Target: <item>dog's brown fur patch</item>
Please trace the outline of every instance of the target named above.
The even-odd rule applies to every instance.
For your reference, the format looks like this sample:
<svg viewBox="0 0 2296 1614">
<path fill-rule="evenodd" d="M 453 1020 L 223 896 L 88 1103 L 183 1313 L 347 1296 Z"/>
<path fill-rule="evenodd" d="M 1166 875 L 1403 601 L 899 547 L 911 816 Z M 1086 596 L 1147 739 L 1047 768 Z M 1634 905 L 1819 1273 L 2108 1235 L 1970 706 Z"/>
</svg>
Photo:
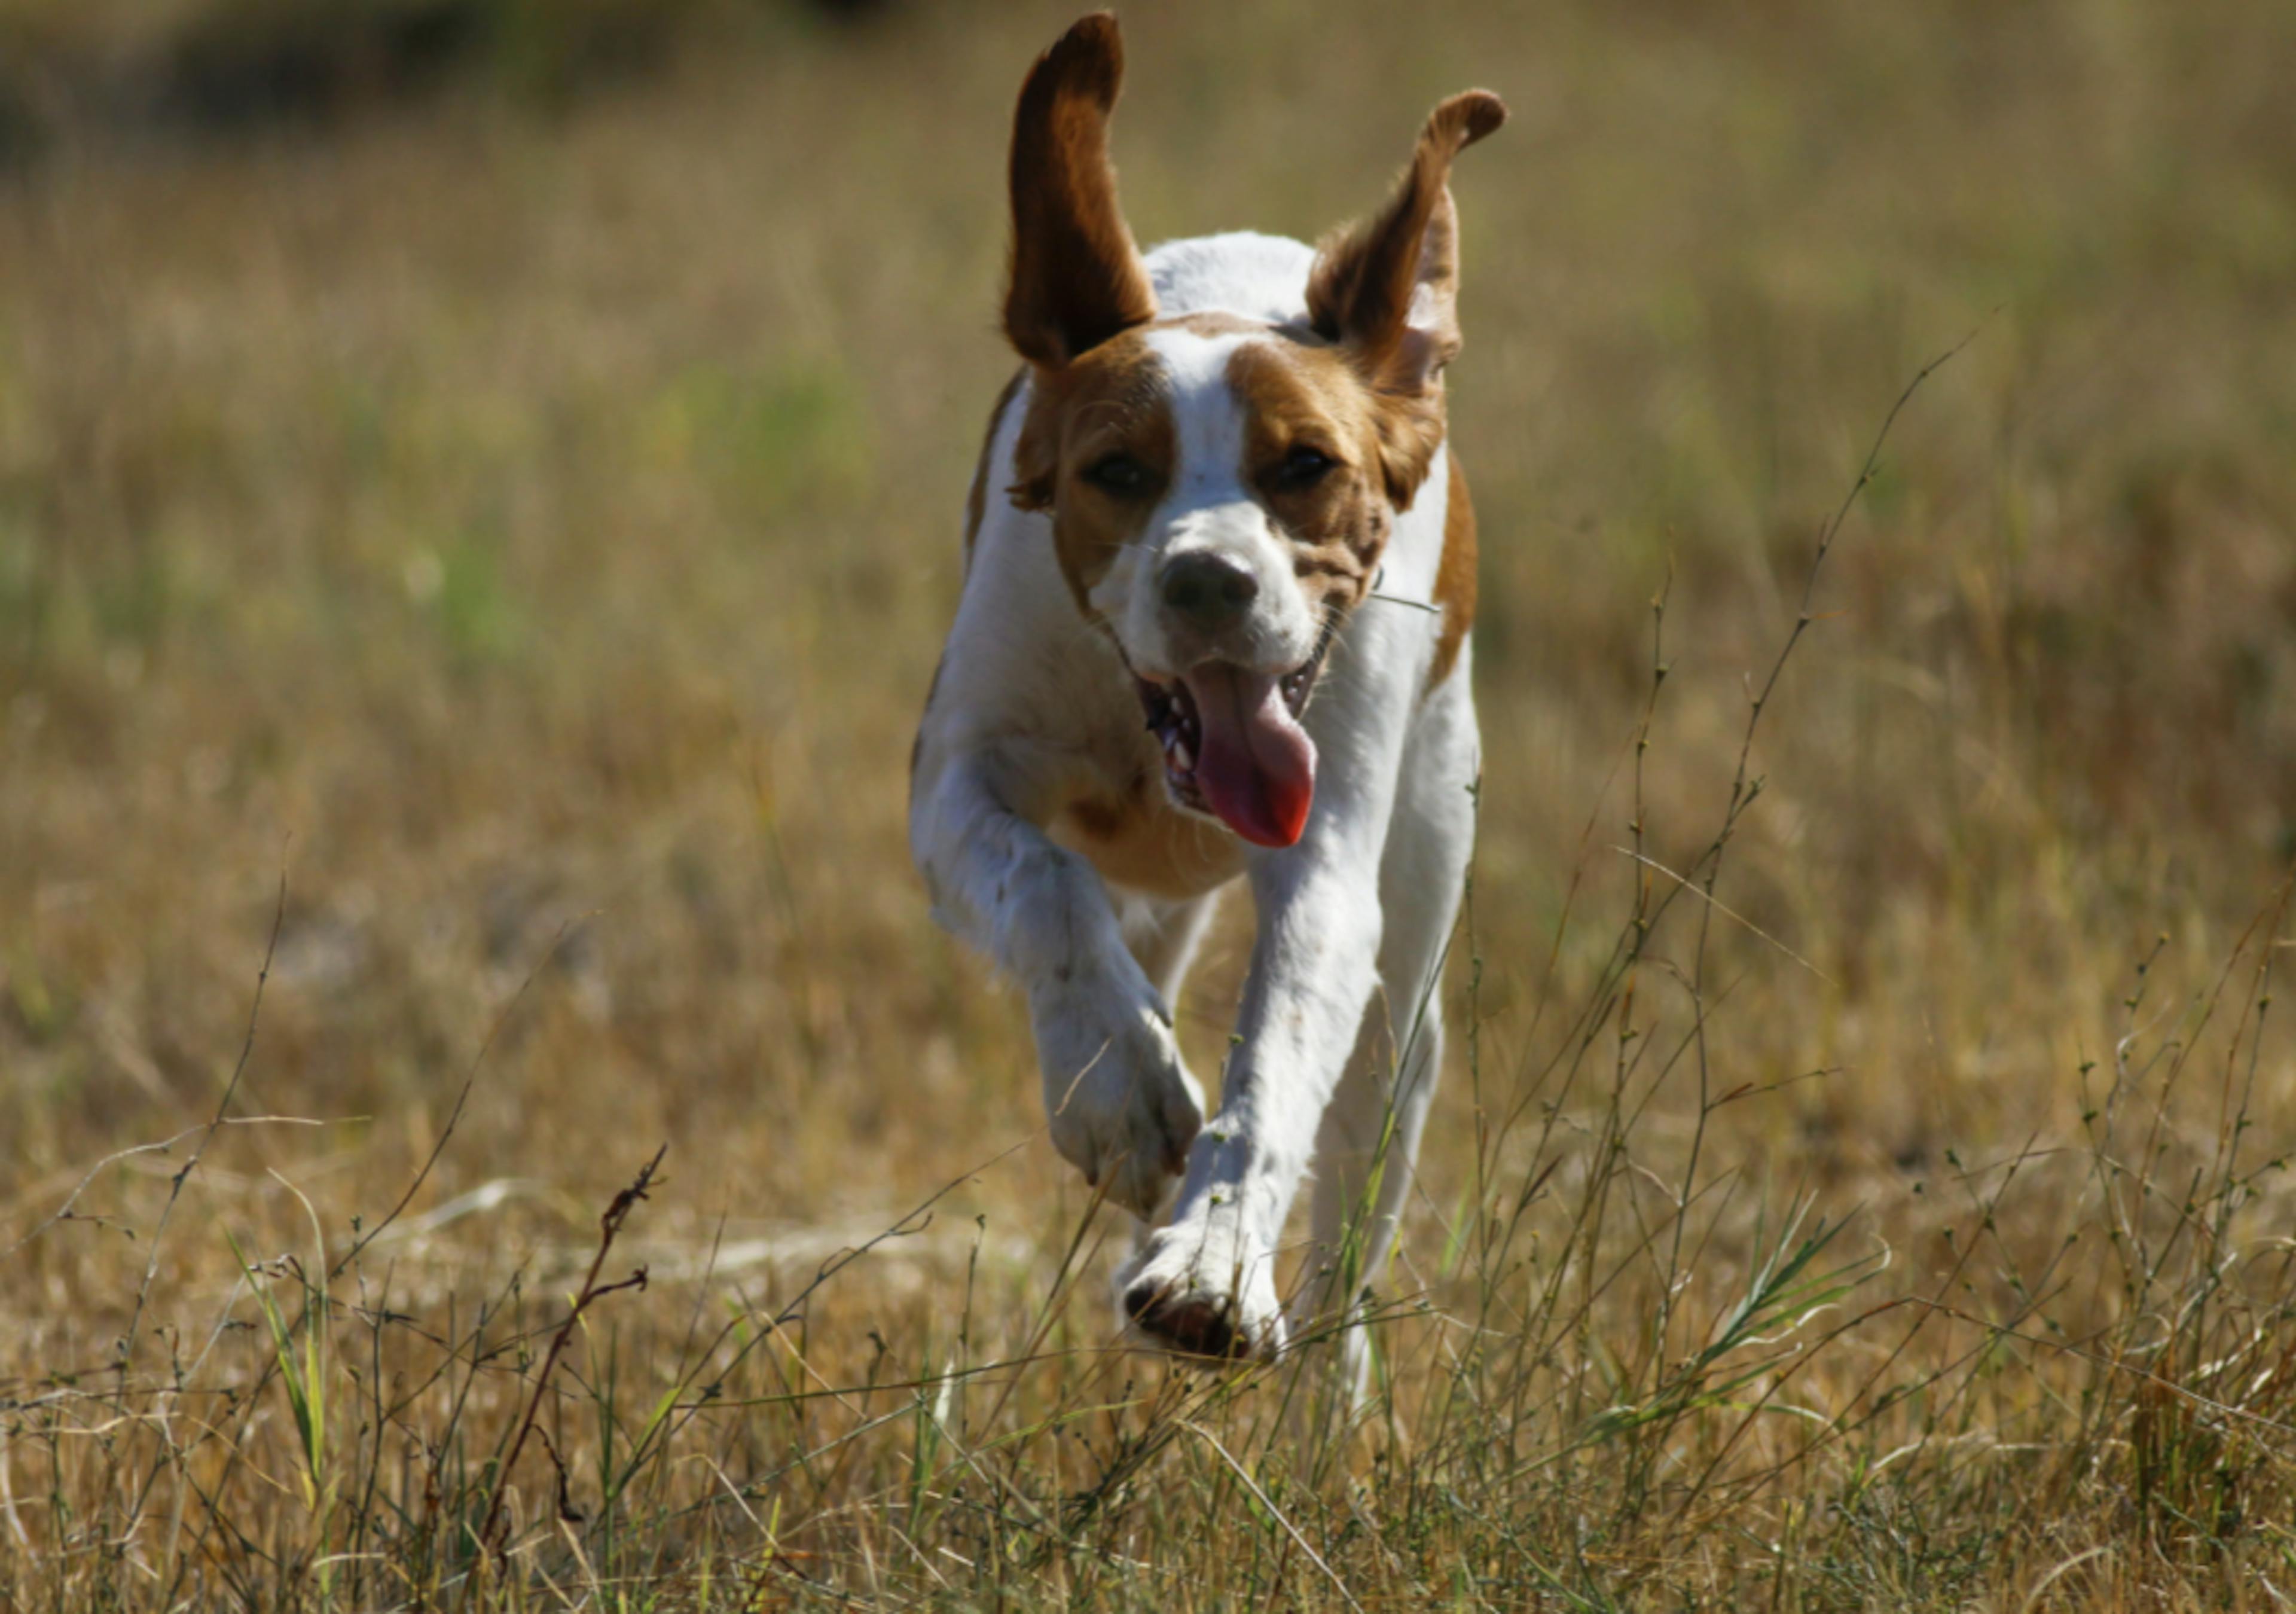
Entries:
<svg viewBox="0 0 2296 1614">
<path fill-rule="evenodd" d="M 1442 684 L 1456 667 L 1462 645 L 1473 623 L 1477 601 L 1478 527 L 1465 478 L 1456 452 L 1449 457 L 1444 545 L 1431 599 L 1443 610 L 1440 632 L 1426 685 L 1430 691 Z"/>
<path fill-rule="evenodd" d="M 1125 545 L 1138 540 L 1175 469 L 1178 451 L 1168 381 L 1158 357 L 1137 332 L 1127 332 L 1056 368 L 1039 367 L 1016 448 L 1017 480 L 1010 491 L 1016 506 L 1051 513 L 1060 567 L 1080 610 L 1090 617 L 1089 594 Z M 1156 488 L 1135 496 L 1119 496 L 1086 479 L 1086 472 L 1103 457 L 1126 454 L 1159 479 Z"/>
<path fill-rule="evenodd" d="M 1294 566 L 1315 613 L 1354 608 L 1369 590 L 1392 527 L 1387 499 L 1376 406 L 1339 348 L 1274 335 L 1239 347 L 1230 357 L 1226 375 L 1245 422 L 1244 463 L 1237 469 L 1294 550 Z M 1316 449 L 1335 463 L 1321 479 L 1303 487 L 1287 487 L 1281 478 L 1285 457 L 1299 447 Z"/>
<path fill-rule="evenodd" d="M 1086 856 L 1105 879 L 1119 886 L 1168 900 L 1187 900 L 1211 891 L 1242 873 L 1245 848 L 1218 823 L 1179 809 L 1169 801 L 1153 771 L 1160 761 L 1141 768 L 1122 797 L 1091 796 L 1071 802 L 1053 825 L 1054 839 Z"/>
<path fill-rule="evenodd" d="M 1026 368 L 1015 372 L 1000 391 L 989 414 L 966 501 L 964 541 L 964 560 L 969 569 L 980 526 L 985 519 L 990 472 L 996 438 L 1006 411 L 1028 374 Z"/>
</svg>

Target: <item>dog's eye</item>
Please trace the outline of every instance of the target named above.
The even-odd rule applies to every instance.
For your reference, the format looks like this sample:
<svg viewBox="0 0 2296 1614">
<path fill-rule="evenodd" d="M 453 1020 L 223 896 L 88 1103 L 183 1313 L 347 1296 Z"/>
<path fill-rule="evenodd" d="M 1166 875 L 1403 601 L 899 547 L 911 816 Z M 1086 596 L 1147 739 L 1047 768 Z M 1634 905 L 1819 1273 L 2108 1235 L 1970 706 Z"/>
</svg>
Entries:
<svg viewBox="0 0 2296 1614">
<path fill-rule="evenodd" d="M 1084 472 L 1085 479 L 1105 491 L 1120 497 L 1136 497 L 1149 492 L 1154 485 L 1154 473 L 1144 463 L 1128 454 L 1119 452 L 1108 455 L 1092 463 Z"/>
<path fill-rule="evenodd" d="M 1336 466 L 1336 462 L 1320 450 L 1305 445 L 1292 447 L 1276 469 L 1274 479 L 1278 487 L 1286 490 L 1304 489 L 1318 483 Z"/>
</svg>

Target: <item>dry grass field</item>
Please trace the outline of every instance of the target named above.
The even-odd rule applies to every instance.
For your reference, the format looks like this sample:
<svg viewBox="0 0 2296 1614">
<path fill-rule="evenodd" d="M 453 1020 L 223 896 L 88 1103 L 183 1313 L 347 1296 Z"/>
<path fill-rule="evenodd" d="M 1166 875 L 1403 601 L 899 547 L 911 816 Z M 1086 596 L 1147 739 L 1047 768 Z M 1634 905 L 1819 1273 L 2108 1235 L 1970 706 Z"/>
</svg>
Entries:
<svg viewBox="0 0 2296 1614">
<path fill-rule="evenodd" d="M 1144 240 L 1245 225 L 1311 236 L 1376 198 L 1438 95 L 1488 84 L 1516 115 L 1458 170 L 1467 264 L 1452 417 L 1485 532 L 1476 673 L 1488 751 L 1477 868 L 1444 993 L 1458 1034 L 1400 1256 L 1378 1275 L 1378 1397 L 1359 1418 L 1326 1404 L 1313 1343 L 1274 1368 L 1205 1375 L 1119 1348 L 1107 1278 L 1125 1236 L 1045 1142 L 1022 1007 L 931 925 L 904 844 L 906 745 L 960 582 L 959 511 L 987 403 L 1013 363 L 994 332 L 1010 96 L 1066 7 L 893 5 L 838 22 L 787 5 L 690 3 L 628 39 L 597 0 L 576 40 L 531 5 L 416 86 L 353 72 L 319 104 L 218 119 L 119 87 L 203 8 L 5 0 L 0 165 L 0 1608 L 2276 1610 L 2296 1589 L 2296 1045 L 2276 995 L 2296 940 L 2296 10 L 2283 4 L 1136 5 L 1117 157 Z M 1180 1012 L 1197 1070 L 1217 1073 L 1250 915 L 1234 912 Z M 252 35 L 296 8 L 209 5 Z"/>
</svg>

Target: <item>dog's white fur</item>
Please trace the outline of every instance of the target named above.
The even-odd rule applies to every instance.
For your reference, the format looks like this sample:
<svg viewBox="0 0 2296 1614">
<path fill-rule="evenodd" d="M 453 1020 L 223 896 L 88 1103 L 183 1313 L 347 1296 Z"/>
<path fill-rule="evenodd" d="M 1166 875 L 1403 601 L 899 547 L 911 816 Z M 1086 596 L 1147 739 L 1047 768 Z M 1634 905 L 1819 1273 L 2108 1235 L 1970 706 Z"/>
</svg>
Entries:
<svg viewBox="0 0 2296 1614">
<path fill-rule="evenodd" d="M 1170 396 L 1178 462 L 1142 537 L 1099 580 L 1089 601 L 1111 632 L 1084 619 L 1062 573 L 1048 515 L 989 496 L 915 756 L 910 838 L 942 922 L 990 955 L 1027 993 L 1055 1146 L 1122 1204 L 1150 1211 L 1166 1199 L 1182 1148 L 1185 1165 L 1168 1223 L 1148 1231 L 1119 1281 L 1136 1316 L 1152 1301 L 1216 1307 L 1234 1328 L 1235 1350 L 1272 1356 L 1287 1337 L 1274 1260 L 1294 1195 L 1314 1163 L 1313 1255 L 1292 1322 L 1340 1317 L 1384 1264 L 1406 1198 L 1442 1053 L 1436 984 L 1470 858 L 1480 751 L 1466 653 L 1430 687 L 1442 613 L 1432 602 L 1446 536 L 1447 447 L 1394 524 L 1376 594 L 1344 619 L 1304 722 L 1320 758 L 1311 815 L 1298 844 L 1276 851 L 1234 842 L 1259 915 L 1257 935 L 1218 1116 L 1203 1123 L 1201 1090 L 1183 1062 L 1168 1012 L 1220 889 L 1176 901 L 1124 889 L 1092 864 L 1088 845 L 1056 840 L 1061 804 L 1086 793 L 1120 794 L 1139 771 L 1142 718 L 1131 670 L 1174 668 L 1155 591 L 1143 584 L 1173 553 L 1213 548 L 1250 569 L 1261 585 L 1244 632 L 1255 664 L 1288 667 L 1309 657 L 1321 627 L 1292 583 L 1292 559 L 1242 475 L 1242 408 L 1223 377 L 1234 347 L 1269 337 L 1161 328 L 1167 317 L 1218 310 L 1270 324 L 1303 323 L 1313 250 L 1299 242 L 1240 233 L 1169 243 L 1145 256 L 1160 321 L 1148 335 Z M 1033 383 L 1024 379 L 1002 408 L 987 447 L 986 487 L 1001 491 L 1020 479 L 1013 455 Z M 1349 1328 L 1346 1375 L 1359 1389 L 1365 1359 L 1360 1329 Z"/>
</svg>

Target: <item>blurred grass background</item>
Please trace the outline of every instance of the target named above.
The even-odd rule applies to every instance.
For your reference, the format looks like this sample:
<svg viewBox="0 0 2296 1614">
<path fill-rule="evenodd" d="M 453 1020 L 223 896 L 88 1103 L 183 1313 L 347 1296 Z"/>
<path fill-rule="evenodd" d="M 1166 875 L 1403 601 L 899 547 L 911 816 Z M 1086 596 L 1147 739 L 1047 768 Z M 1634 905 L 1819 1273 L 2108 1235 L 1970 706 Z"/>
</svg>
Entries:
<svg viewBox="0 0 2296 1614">
<path fill-rule="evenodd" d="M 291 893 L 239 1110 L 325 1123 L 232 1130 L 200 1168 L 154 1298 L 184 1328 L 232 1279 L 217 1223 L 304 1236 L 273 1170 L 313 1197 L 333 1236 L 388 1208 L 436 1142 L 491 1029 L 467 1111 L 410 1215 L 510 1185 L 422 1247 L 434 1296 L 497 1280 L 517 1251 L 562 1246 L 663 1139 L 672 1180 L 645 1213 L 664 1240 L 782 1236 L 806 1273 L 836 1230 L 880 1226 L 1039 1125 L 1022 1012 L 930 925 L 903 840 L 906 744 L 960 582 L 959 512 L 985 408 L 1013 362 L 994 333 L 1010 97 L 1065 7 L 424 0 L 4 0 L 0 44 L 0 1237 L 31 1231 L 103 1155 L 204 1121 L 233 1067 L 283 870 Z M 2266 4 L 1341 5 L 1136 9 L 1116 153 L 1143 241 L 1246 225 L 1310 238 L 1376 199 L 1431 101 L 1472 83 L 1502 92 L 1514 120 L 1460 166 L 1466 270 L 1452 418 L 1485 533 L 1476 673 L 1488 757 L 1476 888 L 1477 1043 L 1490 1071 L 1545 1059 L 1540 1005 L 1597 980 L 1629 895 L 1628 764 L 1652 674 L 1651 597 L 1666 589 L 1666 684 L 1644 784 L 1651 856 L 1687 869 L 1718 822 L 1748 697 L 1792 622 L 1813 541 L 1892 400 L 1924 360 L 1979 332 L 1907 409 L 1844 537 L 1753 758 L 1765 784 L 1720 895 L 1808 966 L 1726 924 L 1718 1084 L 1787 1085 L 1718 1120 L 1704 1167 L 1857 1213 L 1921 1275 L 1959 1162 L 2071 1146 L 2140 960 L 2176 995 L 2205 987 L 2296 856 L 2296 8 Z M 0 1388 L 111 1360 L 174 1158 L 108 1168 L 78 1209 L 8 1256 Z M 986 1217 L 1004 1293 L 1035 1298 L 1084 1198 L 1039 1141 L 968 1184 L 947 1225 Z M 906 1348 L 964 1286 L 963 1241 L 856 1274 L 834 1315 Z M 1469 1173 L 1473 1096 L 1456 1072 L 1431 1138 L 1423 1249 Z M 1214 1070 L 1242 946 L 1234 924 L 1184 1009 L 1200 1069 Z M 2278 1033 L 2260 1044 L 2262 1150 L 2286 1148 L 2296 1076 Z M 1651 1168 L 1678 1168 L 1695 1099 L 1654 1097 Z M 1107 1337 L 1091 1282 L 1062 1327 Z"/>
</svg>

